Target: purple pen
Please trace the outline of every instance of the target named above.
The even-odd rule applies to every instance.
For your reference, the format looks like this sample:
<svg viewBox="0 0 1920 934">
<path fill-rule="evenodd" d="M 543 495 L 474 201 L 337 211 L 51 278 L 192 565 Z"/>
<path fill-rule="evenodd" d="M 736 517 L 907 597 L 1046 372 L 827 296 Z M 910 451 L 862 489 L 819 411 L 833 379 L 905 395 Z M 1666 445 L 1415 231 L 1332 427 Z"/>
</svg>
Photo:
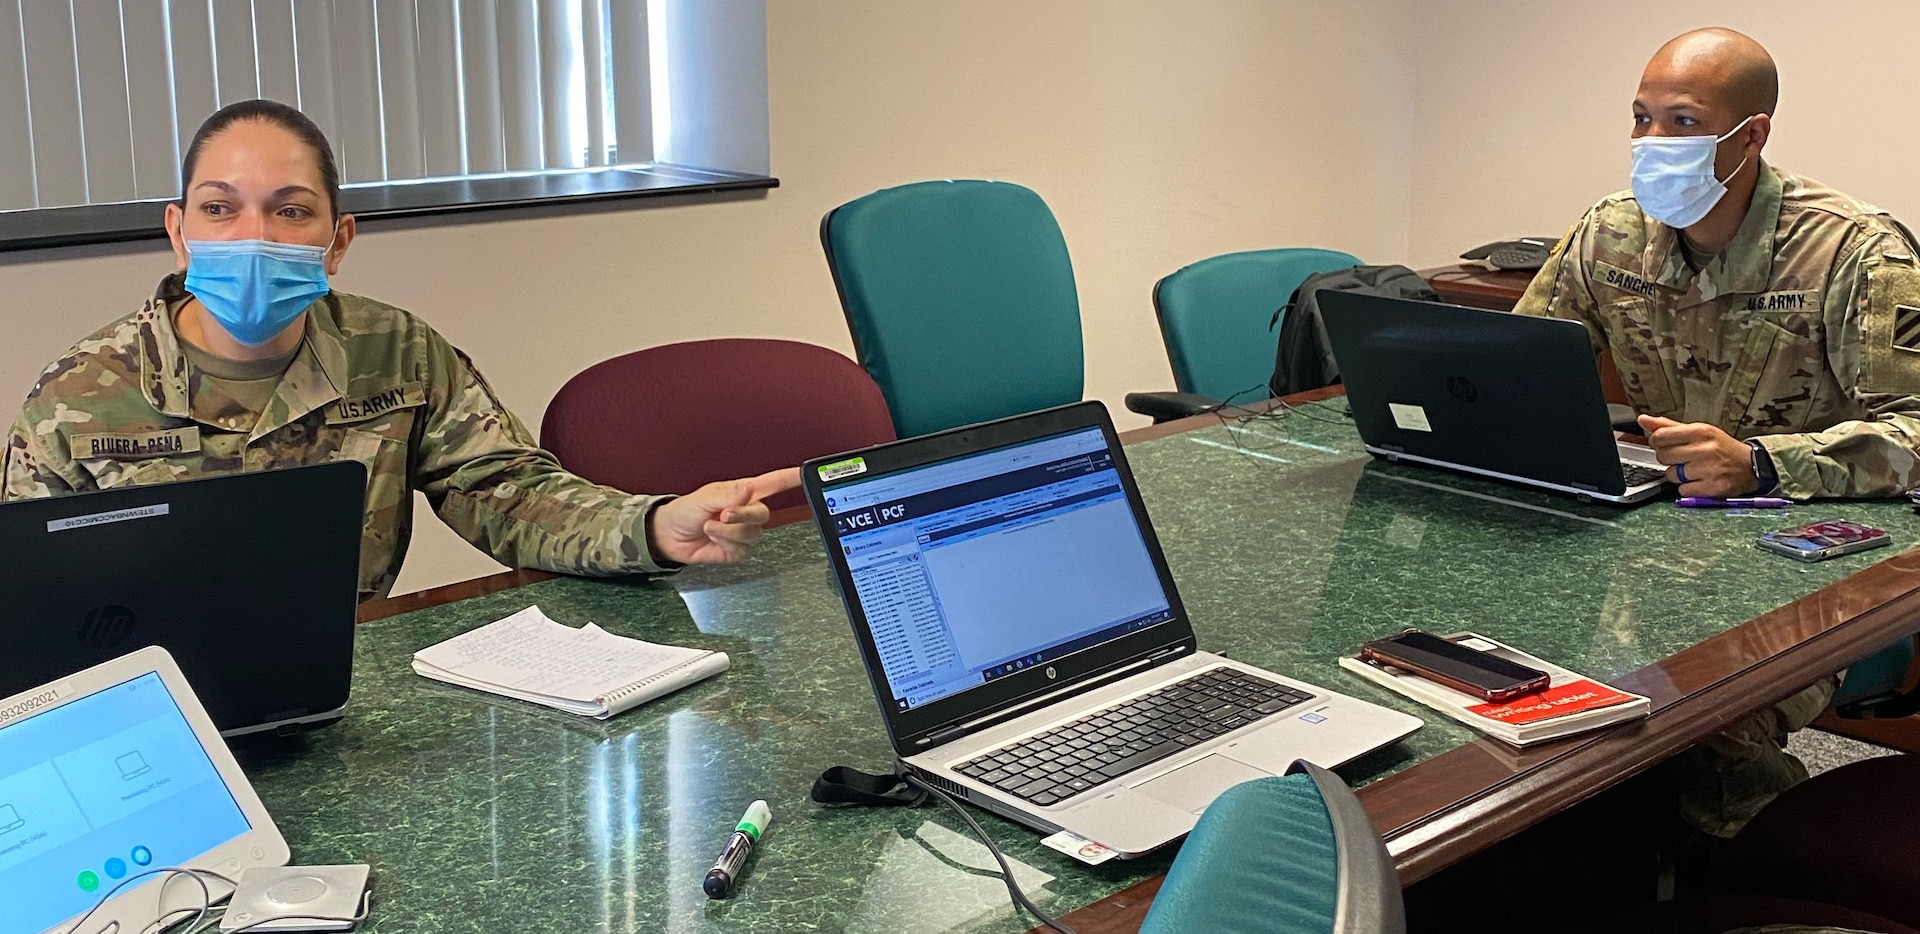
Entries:
<svg viewBox="0 0 1920 934">
<path fill-rule="evenodd" d="M 1792 506 L 1794 501 L 1786 498 L 1772 497 L 1721 498 L 1705 497 L 1682 497 L 1676 500 L 1676 505 L 1685 508 L 1785 508 Z"/>
</svg>

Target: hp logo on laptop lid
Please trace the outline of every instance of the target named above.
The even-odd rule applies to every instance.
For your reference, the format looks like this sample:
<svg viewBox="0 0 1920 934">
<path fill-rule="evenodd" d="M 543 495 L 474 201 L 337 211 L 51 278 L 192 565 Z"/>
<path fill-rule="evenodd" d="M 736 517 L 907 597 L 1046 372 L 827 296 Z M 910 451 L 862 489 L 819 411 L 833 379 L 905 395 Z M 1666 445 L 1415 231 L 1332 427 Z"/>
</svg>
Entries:
<svg viewBox="0 0 1920 934">
<path fill-rule="evenodd" d="M 84 613 L 76 634 L 82 645 L 93 650 L 103 650 L 110 649 L 126 641 L 132 634 L 137 624 L 137 616 L 131 609 L 120 605 L 106 604 L 89 609 Z"/>
</svg>

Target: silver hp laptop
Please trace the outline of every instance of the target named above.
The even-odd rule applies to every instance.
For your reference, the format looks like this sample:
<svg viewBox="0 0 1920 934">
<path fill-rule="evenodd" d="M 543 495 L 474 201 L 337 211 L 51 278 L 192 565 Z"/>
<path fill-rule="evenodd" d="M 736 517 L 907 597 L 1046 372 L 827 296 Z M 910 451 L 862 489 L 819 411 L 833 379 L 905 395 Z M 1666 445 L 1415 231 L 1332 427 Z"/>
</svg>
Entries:
<svg viewBox="0 0 1920 934">
<path fill-rule="evenodd" d="M 1365 449 L 1390 460 L 1415 462 L 1562 492 L 1586 500 L 1628 504 L 1654 497 L 1667 485 L 1665 470 L 1648 447 L 1618 441 L 1612 431 L 1588 333 L 1578 322 L 1347 292 L 1323 291 L 1318 306 Z"/>
<path fill-rule="evenodd" d="M 1103 405 L 1087 402 L 810 461 L 803 469 L 805 486 L 901 767 L 970 802 L 1045 832 L 1068 830 L 1131 858 L 1184 836 L 1214 797 L 1237 782 L 1283 773 L 1296 758 L 1331 768 L 1404 737 L 1421 726 L 1418 719 L 1200 650 Z"/>
<path fill-rule="evenodd" d="M 205 870 L 233 880 L 247 868 L 284 866 L 289 858 L 288 846 L 172 657 L 162 648 L 151 646 L 0 700 L 0 907 L 0 932 L 12 934 L 124 934 L 167 927 L 195 916 L 203 905 L 224 900 L 232 890 L 222 878 L 208 875 L 198 881 L 169 869 Z"/>
</svg>

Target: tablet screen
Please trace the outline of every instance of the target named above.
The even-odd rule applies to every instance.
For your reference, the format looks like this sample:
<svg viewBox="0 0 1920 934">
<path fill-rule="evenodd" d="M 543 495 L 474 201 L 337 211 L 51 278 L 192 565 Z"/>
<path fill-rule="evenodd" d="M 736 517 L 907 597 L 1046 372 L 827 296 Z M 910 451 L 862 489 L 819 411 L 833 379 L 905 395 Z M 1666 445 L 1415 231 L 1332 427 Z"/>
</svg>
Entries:
<svg viewBox="0 0 1920 934">
<path fill-rule="evenodd" d="M 159 868 L 185 865 L 252 828 L 158 673 L 151 672 L 0 728 L 0 906 L 0 934 L 36 934 L 84 912 L 128 878 Z M 122 894 L 163 877 L 154 876 L 129 884 Z M 172 888 L 194 884 L 179 878 Z"/>
</svg>

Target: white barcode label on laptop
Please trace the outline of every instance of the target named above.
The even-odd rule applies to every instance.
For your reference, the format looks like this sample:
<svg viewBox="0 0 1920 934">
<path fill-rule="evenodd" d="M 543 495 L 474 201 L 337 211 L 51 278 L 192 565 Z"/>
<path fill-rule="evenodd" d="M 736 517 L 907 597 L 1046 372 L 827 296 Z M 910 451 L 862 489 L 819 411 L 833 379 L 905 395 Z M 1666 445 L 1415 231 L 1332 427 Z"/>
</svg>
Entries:
<svg viewBox="0 0 1920 934">
<path fill-rule="evenodd" d="M 56 520 L 47 521 L 47 532 L 55 532 L 78 528 L 84 528 L 118 522 L 169 515 L 171 504 L 161 503 L 153 505 L 85 515 Z"/>
<path fill-rule="evenodd" d="M 1388 407 L 1396 426 L 1404 430 L 1412 430 L 1432 433 L 1432 427 L 1422 406 L 1397 403 L 1389 403 Z"/>
</svg>

